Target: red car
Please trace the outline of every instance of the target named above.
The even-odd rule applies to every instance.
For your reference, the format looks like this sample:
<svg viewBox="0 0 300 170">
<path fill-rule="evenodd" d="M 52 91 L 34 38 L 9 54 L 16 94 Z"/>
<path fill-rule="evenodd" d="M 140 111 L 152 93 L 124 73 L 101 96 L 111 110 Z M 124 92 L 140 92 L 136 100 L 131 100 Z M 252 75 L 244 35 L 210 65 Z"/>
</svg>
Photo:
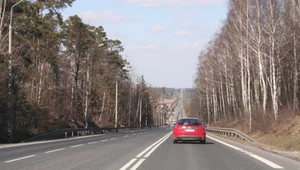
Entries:
<svg viewBox="0 0 300 170">
<path fill-rule="evenodd" d="M 206 131 L 199 118 L 181 118 L 180 121 L 179 119 L 173 129 L 173 143 L 177 143 L 177 141 L 199 141 L 202 143 L 206 143 Z"/>
</svg>

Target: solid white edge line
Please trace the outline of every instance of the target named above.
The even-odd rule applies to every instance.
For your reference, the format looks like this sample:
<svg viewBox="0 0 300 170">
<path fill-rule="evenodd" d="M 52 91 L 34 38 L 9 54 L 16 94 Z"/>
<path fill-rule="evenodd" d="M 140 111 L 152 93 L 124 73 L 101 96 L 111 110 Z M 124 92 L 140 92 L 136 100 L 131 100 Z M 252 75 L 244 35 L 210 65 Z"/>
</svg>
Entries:
<svg viewBox="0 0 300 170">
<path fill-rule="evenodd" d="M 94 144 L 99 142 L 95 141 L 94 142 L 90 142 L 87 144 Z"/>
<path fill-rule="evenodd" d="M 273 162 L 259 156 L 247 151 L 242 149 L 226 143 L 222 141 L 219 140 L 207 135 L 207 137 L 208 137 L 220 143 L 232 148 L 236 150 L 238 150 L 258 160 L 262 162 L 275 169 L 282 169 L 284 168 L 274 163 Z"/>
<path fill-rule="evenodd" d="M 10 160 L 4 162 L 7 163 L 14 162 L 15 161 L 22 160 L 28 158 L 30 158 L 35 156 L 37 155 L 31 155 L 23 157 Z"/>
<path fill-rule="evenodd" d="M 252 157 L 270 166 L 275 169 L 284 169 L 284 168 L 266 159 L 254 154 L 251 154 L 253 155 L 249 155 Z"/>
<path fill-rule="evenodd" d="M 208 137 L 220 143 L 232 148 L 236 150 L 242 150 L 242 149 L 234 146 L 226 143 L 222 141 L 219 140 L 207 135 L 207 137 Z"/>
<path fill-rule="evenodd" d="M 145 159 L 141 159 L 129 170 L 136 170 L 143 162 L 144 160 L 145 162 Z"/>
<path fill-rule="evenodd" d="M 45 152 L 43 153 L 50 153 L 60 151 L 65 149 L 66 148 L 62 148 L 58 149 Z"/>
<path fill-rule="evenodd" d="M 133 158 L 135 159 L 133 159 L 129 162 L 126 164 L 121 168 L 118 170 L 125 170 L 133 163 L 138 159 Z"/>
<path fill-rule="evenodd" d="M 163 137 L 151 145 L 139 154 L 135 157 L 140 157 L 154 146 L 162 140 L 166 138 L 166 137 L 170 135 L 170 133 L 169 133 Z"/>
<path fill-rule="evenodd" d="M 76 145 L 70 147 L 72 148 L 79 147 L 85 145 L 83 144 L 80 144 Z"/>
<path fill-rule="evenodd" d="M 164 141 L 168 139 L 171 134 L 169 134 L 165 139 L 160 142 L 154 147 L 144 156 L 145 158 L 149 157 L 149 155 L 157 149 Z"/>
<path fill-rule="evenodd" d="M 71 138 L 62 139 L 50 140 L 46 141 L 32 142 L 25 143 L 9 144 L 3 144 L 3 145 L 2 147 L 0 143 L 0 149 L 7 148 L 22 146 L 35 145 L 37 144 L 52 143 L 64 141 L 74 140 L 86 138 L 101 136 L 106 135 L 108 134 L 99 134 L 97 135 L 83 136 L 69 137 Z"/>
</svg>

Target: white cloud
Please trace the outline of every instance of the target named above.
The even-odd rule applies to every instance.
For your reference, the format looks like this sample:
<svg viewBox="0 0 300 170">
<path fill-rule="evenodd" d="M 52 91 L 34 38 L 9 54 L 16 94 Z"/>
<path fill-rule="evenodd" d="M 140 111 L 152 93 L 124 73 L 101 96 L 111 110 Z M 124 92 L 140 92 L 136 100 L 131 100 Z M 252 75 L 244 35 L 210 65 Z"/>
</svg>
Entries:
<svg viewBox="0 0 300 170">
<path fill-rule="evenodd" d="M 154 25 L 156 26 L 152 26 L 151 31 L 154 32 L 158 32 L 162 31 L 162 27 L 159 25 Z"/>
<path fill-rule="evenodd" d="M 189 36 L 189 33 L 188 32 L 184 30 L 180 30 L 180 31 L 174 33 L 176 36 L 183 37 Z"/>
<path fill-rule="evenodd" d="M 90 22 L 103 22 L 117 24 L 123 22 L 125 22 L 130 20 L 128 15 L 120 13 L 119 13 L 112 11 L 105 11 L 101 12 L 95 11 L 85 11 L 79 15 L 83 20 L 89 23 Z"/>
<path fill-rule="evenodd" d="M 128 45 L 130 46 L 126 47 L 126 50 L 144 50 L 156 48 L 157 47 L 153 44 L 149 44 L 147 45 Z"/>
<path fill-rule="evenodd" d="M 150 7 L 166 6 L 170 7 L 171 6 L 181 6 L 179 7 L 186 6 L 199 6 L 216 5 L 222 5 L 228 0 L 123 0 L 124 2 L 133 4 L 137 4 L 141 6 Z"/>
</svg>

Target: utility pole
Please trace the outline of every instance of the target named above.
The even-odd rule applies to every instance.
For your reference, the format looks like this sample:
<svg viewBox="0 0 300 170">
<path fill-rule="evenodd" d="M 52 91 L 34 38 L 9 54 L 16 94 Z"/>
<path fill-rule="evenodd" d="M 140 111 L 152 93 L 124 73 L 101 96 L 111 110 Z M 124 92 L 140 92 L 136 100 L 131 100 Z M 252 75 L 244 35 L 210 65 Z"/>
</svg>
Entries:
<svg viewBox="0 0 300 170">
<path fill-rule="evenodd" d="M 10 18 L 9 29 L 9 46 L 8 53 L 9 57 L 8 76 L 8 120 L 7 118 L 8 124 L 8 143 L 11 143 L 12 141 L 13 134 L 12 133 L 12 84 L 13 80 L 12 71 L 12 24 L 13 12 L 13 8 L 25 0 L 20 0 L 20 1 L 13 5 L 10 10 Z"/>
<path fill-rule="evenodd" d="M 141 126 L 142 112 L 142 98 L 140 98 L 140 111 L 139 120 L 139 124 L 140 128 L 143 126 Z"/>
<path fill-rule="evenodd" d="M 132 105 L 131 107 L 132 103 L 132 86 L 130 82 L 130 96 L 129 107 L 129 111 L 128 118 L 129 116 L 128 120 L 128 124 L 130 128 L 131 122 L 131 109 Z"/>
<path fill-rule="evenodd" d="M 116 87 L 115 102 L 115 128 L 117 128 L 118 113 L 118 80 L 116 75 Z"/>
</svg>

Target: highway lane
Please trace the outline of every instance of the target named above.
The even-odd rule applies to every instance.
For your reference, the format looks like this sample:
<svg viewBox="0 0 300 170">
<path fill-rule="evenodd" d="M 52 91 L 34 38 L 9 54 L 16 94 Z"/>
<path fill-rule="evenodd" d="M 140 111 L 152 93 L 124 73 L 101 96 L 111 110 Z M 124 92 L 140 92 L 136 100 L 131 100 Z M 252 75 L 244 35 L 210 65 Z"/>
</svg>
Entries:
<svg viewBox="0 0 300 170">
<path fill-rule="evenodd" d="M 300 170 L 300 162 L 255 148 L 255 147 L 245 145 L 216 136 L 210 134 L 206 144 L 190 143 L 186 143 L 172 144 L 171 129 L 162 129 L 151 129 L 132 132 L 125 132 L 105 135 L 101 135 L 85 138 L 76 139 L 31 145 L 5 148 L 0 148 L 0 170 L 23 169 L 39 170 L 37 169 L 54 170 L 62 170 L 60 169 L 73 170 L 99 169 L 108 170 L 128 170 L 132 169 L 151 170 L 179 170 L 183 169 L 194 170 L 204 169 L 213 170 L 232 170 L 236 169 L 240 170 L 247 169 L 274 169 L 279 168 L 296 170 Z"/>
<path fill-rule="evenodd" d="M 219 141 L 217 141 L 207 138 L 207 144 L 190 143 L 186 142 L 175 144 L 172 143 L 172 139 L 170 138 L 164 142 L 156 152 L 155 152 L 140 165 L 139 169 L 144 170 L 162 170 L 173 169 L 178 170 L 182 169 L 195 170 L 264 170 L 279 169 L 300 170 L 300 162 L 278 155 L 255 148 L 254 147 L 245 145 L 212 135 L 210 134 L 210 136 Z M 226 145 L 227 144 L 236 148 L 234 149 Z M 219 143 L 220 139 L 223 143 Z"/>
<path fill-rule="evenodd" d="M 117 169 L 123 166 L 131 157 L 135 156 L 136 152 L 145 148 L 152 144 L 152 142 L 159 139 L 167 133 L 165 129 L 150 129 L 148 130 L 143 130 L 124 133 L 118 133 L 85 138 L 47 143 L 43 143 L 35 145 L 30 145 L 14 147 L 2 148 L 0 150 L 1 159 L 0 160 L 0 169 L 9 170 L 21 170 L 25 169 L 36 170 L 47 170 L 78 169 L 105 169 L 109 170 L 113 169 Z M 5 158 L 5 155 L 10 155 L 10 158 Z M 11 150 L 15 154 L 9 154 Z M 21 151 L 18 153 L 19 147 Z"/>
<path fill-rule="evenodd" d="M 54 150 L 58 148 L 61 148 L 75 145 L 79 145 L 83 143 L 87 143 L 92 142 L 104 140 L 108 138 L 117 138 L 123 135 L 134 135 L 136 134 L 145 132 L 147 130 L 143 129 L 145 130 L 140 130 L 125 132 L 114 133 L 108 134 L 103 134 L 88 136 L 83 136 L 72 138 L 58 140 L 48 141 L 34 142 L 15 144 L 4 145 L 0 145 L 0 161 L 7 159 L 9 159 L 26 154 L 28 155 L 32 154 L 46 150 Z"/>
</svg>

